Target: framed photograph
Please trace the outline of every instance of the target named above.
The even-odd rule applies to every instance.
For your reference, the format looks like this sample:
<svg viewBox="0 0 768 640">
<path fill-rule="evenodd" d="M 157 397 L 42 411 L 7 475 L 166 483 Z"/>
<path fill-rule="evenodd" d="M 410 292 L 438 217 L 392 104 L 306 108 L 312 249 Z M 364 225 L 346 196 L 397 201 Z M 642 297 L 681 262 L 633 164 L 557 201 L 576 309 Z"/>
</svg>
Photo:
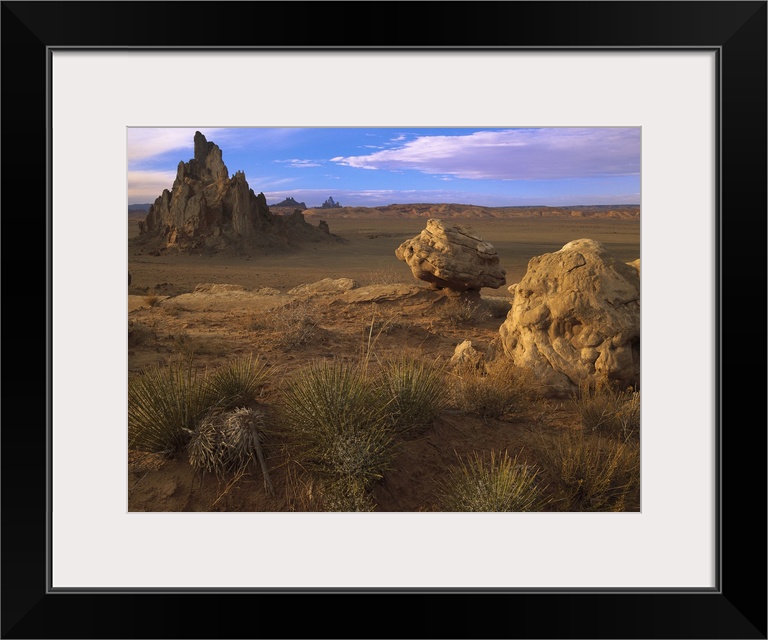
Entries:
<svg viewBox="0 0 768 640">
<path fill-rule="evenodd" d="M 744 415 L 764 416 L 764 385 L 755 385 L 750 343 L 736 350 L 734 325 L 726 334 L 722 315 L 750 308 L 739 283 L 764 296 L 766 192 L 766 2 L 493 2 L 424 4 L 432 19 L 395 19 L 407 6 L 409 17 L 421 3 L 149 3 L 3 2 L 5 224 L 16 249 L 44 244 L 45 309 L 45 385 L 31 359 L 5 379 L 19 389 L 5 395 L 9 415 L 20 397 L 36 419 L 7 419 L 3 435 L 3 637 L 357 637 L 766 638 L 765 430 Z M 223 152 L 227 175 L 242 171 L 259 151 L 231 132 L 299 131 L 410 131 L 424 145 L 430 129 L 449 135 L 505 132 L 505 143 L 526 144 L 519 131 L 615 131 L 638 136 L 637 203 L 627 183 L 621 199 L 640 208 L 642 367 L 641 501 L 638 508 L 471 514 L 390 509 L 388 513 L 191 509 L 162 507 L 179 487 L 158 484 L 140 501 L 130 500 L 127 452 L 129 359 L 126 332 L 126 291 L 175 321 L 182 311 L 163 308 L 162 278 L 125 284 L 126 265 L 141 262 L 125 206 L 154 202 L 141 234 L 161 220 L 162 197 L 149 177 L 180 184 L 200 167 L 217 170 L 203 155 Z M 335 164 L 375 172 L 378 162 L 397 163 L 403 156 L 373 146 L 365 152 L 334 155 Z M 324 185 L 302 216 L 316 234 L 324 207 L 348 204 L 345 190 L 326 194 Z M 6 277 L 6 318 L 32 300 L 29 278 Z M 621 163 L 621 139 L 591 139 L 581 164 L 598 163 L 606 143 Z M 170 175 L 161 174 L 147 159 L 182 148 Z M 301 191 L 268 190 L 269 206 L 299 204 Z M 302 609 L 297 621 L 270 614 L 279 598 Z M 249 169 L 243 173 L 255 195 L 274 177 Z M 507 180 L 543 179 L 499 160 Z M 158 134 L 192 133 L 193 154 Z M 363 30 L 339 35 L 338 8 Z M 156 341 L 196 339 L 175 324 Z M 278 159 L 306 172 L 312 157 L 282 155 Z M 578 142 L 572 140 L 559 157 L 548 155 L 547 164 L 563 164 Z M 434 178 L 461 177 L 461 170 L 442 164 Z M 345 622 L 372 613 L 370 631 Z M 198 246 L 221 244 L 225 229 Z M 397 616 L 381 615 L 387 603 L 396 605 Z M 151 185 L 138 192 L 138 173 Z M 25 311 L 19 325 L 35 326 Z"/>
</svg>

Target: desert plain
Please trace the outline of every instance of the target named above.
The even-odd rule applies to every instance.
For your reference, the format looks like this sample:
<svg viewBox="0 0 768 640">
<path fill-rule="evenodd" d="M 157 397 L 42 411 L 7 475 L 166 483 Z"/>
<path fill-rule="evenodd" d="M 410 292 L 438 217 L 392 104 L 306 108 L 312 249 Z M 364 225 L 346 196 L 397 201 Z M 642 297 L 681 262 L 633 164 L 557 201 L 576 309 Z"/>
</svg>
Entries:
<svg viewBox="0 0 768 640">
<path fill-rule="evenodd" d="M 532 393 L 492 417 L 469 409 L 456 397 L 457 373 L 449 364 L 458 344 L 470 340 L 475 351 L 488 361 L 499 356 L 499 329 L 509 310 L 511 295 L 506 288 L 522 279 L 531 258 L 556 251 L 575 239 L 588 238 L 601 242 L 618 259 L 626 263 L 640 258 L 640 218 L 562 217 L 450 218 L 492 244 L 506 273 L 506 286 L 482 289 L 480 305 L 467 310 L 451 296 L 415 279 L 408 265 L 394 257 L 397 246 L 425 229 L 425 217 L 349 215 L 308 210 L 303 215 L 311 225 L 323 218 L 340 241 L 307 243 L 298 248 L 255 251 L 247 255 L 153 255 L 135 248 L 128 249 L 128 376 L 183 358 L 202 371 L 215 371 L 237 358 L 254 357 L 271 372 L 253 404 L 263 413 L 268 426 L 280 427 L 282 394 L 295 375 L 312 363 L 324 361 L 367 362 L 369 367 L 407 353 L 440 366 L 444 372 L 445 404 L 428 428 L 394 437 L 394 461 L 369 491 L 370 509 L 383 512 L 446 511 L 441 495 L 447 480 L 470 456 L 508 455 L 538 471 L 537 480 L 549 501 L 543 510 L 563 510 L 558 507 L 558 471 L 546 462 L 548 450 L 561 435 L 583 430 L 577 399 Z M 266 440 L 263 450 L 272 490 L 268 491 L 261 465 L 255 459 L 245 472 L 228 478 L 196 473 L 185 454 L 171 455 L 128 449 L 128 511 L 323 511 L 319 489 L 293 459 L 288 446 L 278 436 Z M 639 465 L 630 492 L 604 510 L 640 510 Z M 354 288 L 321 293 L 299 287 L 325 280 L 352 279 Z M 138 236 L 140 212 L 128 216 L 128 239 Z"/>
</svg>

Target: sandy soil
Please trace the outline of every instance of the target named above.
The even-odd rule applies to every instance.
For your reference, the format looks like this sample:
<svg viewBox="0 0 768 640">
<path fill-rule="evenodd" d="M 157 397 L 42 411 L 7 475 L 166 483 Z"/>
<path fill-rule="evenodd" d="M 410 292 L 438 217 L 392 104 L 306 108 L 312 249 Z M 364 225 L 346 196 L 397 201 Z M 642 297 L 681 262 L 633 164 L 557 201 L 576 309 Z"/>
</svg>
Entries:
<svg viewBox="0 0 768 640">
<path fill-rule="evenodd" d="M 472 318 L 459 320 L 447 313 L 448 297 L 414 280 L 407 266 L 394 258 L 394 248 L 423 229 L 424 220 L 377 221 L 341 220 L 331 230 L 348 240 L 338 247 L 314 246 L 303 252 L 235 258 L 130 255 L 128 267 L 132 277 L 128 298 L 128 371 L 135 373 L 185 354 L 202 367 L 215 368 L 240 355 L 256 354 L 273 367 L 273 375 L 258 404 L 272 421 L 278 419 L 274 410 L 283 384 L 296 370 L 314 360 L 328 358 L 359 359 L 366 351 L 381 359 L 408 350 L 444 362 L 450 359 L 457 344 L 468 339 L 480 353 L 492 352 L 509 303 L 507 289 L 482 291 L 483 302 Z M 508 451 L 533 461 L 546 436 L 580 425 L 574 406 L 567 401 L 542 398 L 499 420 L 474 417 L 449 404 L 428 430 L 415 437 L 399 437 L 395 464 L 372 494 L 380 511 L 429 511 L 439 509 L 436 489 L 449 468 L 470 452 Z M 296 474 L 280 441 L 267 444 L 267 461 L 276 494 L 267 493 L 260 468 L 254 464 L 244 476 L 218 482 L 214 477 L 196 478 L 184 456 L 174 459 L 136 451 L 128 451 L 129 503 L 130 511 L 279 511 L 312 509 L 305 499 L 308 489 Z M 552 250 L 578 237 L 602 239 L 620 258 L 631 261 L 639 257 L 639 223 L 632 221 L 510 221 L 472 222 L 472 227 L 497 248 L 511 284 L 519 279 L 530 257 Z M 361 287 L 347 293 L 301 296 L 287 294 L 292 287 L 326 278 L 353 277 Z M 296 336 L 287 329 L 298 317 L 310 320 L 311 336 Z M 200 283 L 228 284 L 232 286 L 195 292 Z"/>
</svg>

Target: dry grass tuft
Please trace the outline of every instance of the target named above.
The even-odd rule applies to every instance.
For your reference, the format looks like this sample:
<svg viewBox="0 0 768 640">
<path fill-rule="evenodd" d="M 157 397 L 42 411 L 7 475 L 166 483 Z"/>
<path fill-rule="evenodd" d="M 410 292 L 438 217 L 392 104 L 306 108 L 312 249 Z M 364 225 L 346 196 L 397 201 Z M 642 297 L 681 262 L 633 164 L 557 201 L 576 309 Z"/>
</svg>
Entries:
<svg viewBox="0 0 768 640">
<path fill-rule="evenodd" d="M 626 442 L 639 439 L 640 430 L 640 393 L 631 389 L 620 389 L 614 384 L 605 380 L 600 380 L 596 383 L 586 383 L 582 385 L 579 392 L 573 399 L 580 416 L 582 425 L 585 430 L 616 437 Z"/>
<path fill-rule="evenodd" d="M 476 452 L 469 456 L 466 462 L 459 458 L 459 465 L 451 469 L 447 479 L 442 483 L 439 493 L 445 511 L 490 512 L 522 512 L 542 510 L 547 501 L 539 485 L 539 470 L 518 461 L 519 455 L 511 459 L 506 451 L 499 456 L 492 450 L 489 459 Z"/>
<path fill-rule="evenodd" d="M 440 322 L 453 327 L 457 327 L 467 325 L 479 319 L 481 314 L 479 303 L 468 299 L 458 296 L 447 299 L 442 305 L 436 307 L 435 315 Z"/>
<path fill-rule="evenodd" d="M 528 407 L 540 394 L 540 386 L 536 378 L 529 370 L 517 367 L 507 357 L 501 357 L 486 364 L 483 369 L 467 365 L 458 367 L 454 370 L 452 390 L 454 402 L 460 410 L 487 419 L 500 419 L 521 409 Z"/>
<path fill-rule="evenodd" d="M 639 511 L 640 491 L 640 449 L 638 444 L 622 442 L 585 433 L 583 430 L 569 430 L 542 443 L 541 459 L 545 468 L 555 480 L 556 497 L 553 503 L 557 511 Z"/>
<path fill-rule="evenodd" d="M 143 345 L 152 340 L 157 340 L 157 333 L 154 326 L 150 326 L 142 322 L 129 320 L 128 327 L 128 348 L 134 348 Z"/>
<path fill-rule="evenodd" d="M 273 334 L 272 339 L 273 343 L 288 350 L 298 348 L 308 343 L 313 337 L 317 329 L 317 322 L 313 317 L 310 304 L 305 300 L 294 300 L 287 304 L 270 310 L 266 313 L 252 318 L 248 326 L 249 330 L 267 330 Z"/>
</svg>

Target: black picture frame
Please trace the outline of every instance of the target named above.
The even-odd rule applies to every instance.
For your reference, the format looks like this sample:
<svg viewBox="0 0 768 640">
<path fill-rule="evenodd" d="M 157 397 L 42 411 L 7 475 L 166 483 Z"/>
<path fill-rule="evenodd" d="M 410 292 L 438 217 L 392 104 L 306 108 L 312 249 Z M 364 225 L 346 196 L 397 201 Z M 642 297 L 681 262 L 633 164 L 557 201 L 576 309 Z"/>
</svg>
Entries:
<svg viewBox="0 0 768 640">
<path fill-rule="evenodd" d="M 458 637 L 471 638 L 766 638 L 766 473 L 765 384 L 753 361 L 763 364 L 766 275 L 766 2 L 344 2 L 2 2 L 3 195 L 6 248 L 4 290 L 6 337 L 23 350 L 7 352 L 4 391 L 6 418 L 2 434 L 2 638 Z M 717 292 L 717 422 L 719 467 L 716 471 L 718 572 L 716 589 L 702 592 L 638 590 L 630 593 L 534 591 L 521 593 L 388 591 L 250 592 L 51 592 L 49 585 L 51 374 L 52 273 L 50 263 L 50 50 L 55 47 L 100 48 L 276 47 L 361 48 L 608 48 L 710 48 L 717 52 L 720 79 Z"/>
</svg>

